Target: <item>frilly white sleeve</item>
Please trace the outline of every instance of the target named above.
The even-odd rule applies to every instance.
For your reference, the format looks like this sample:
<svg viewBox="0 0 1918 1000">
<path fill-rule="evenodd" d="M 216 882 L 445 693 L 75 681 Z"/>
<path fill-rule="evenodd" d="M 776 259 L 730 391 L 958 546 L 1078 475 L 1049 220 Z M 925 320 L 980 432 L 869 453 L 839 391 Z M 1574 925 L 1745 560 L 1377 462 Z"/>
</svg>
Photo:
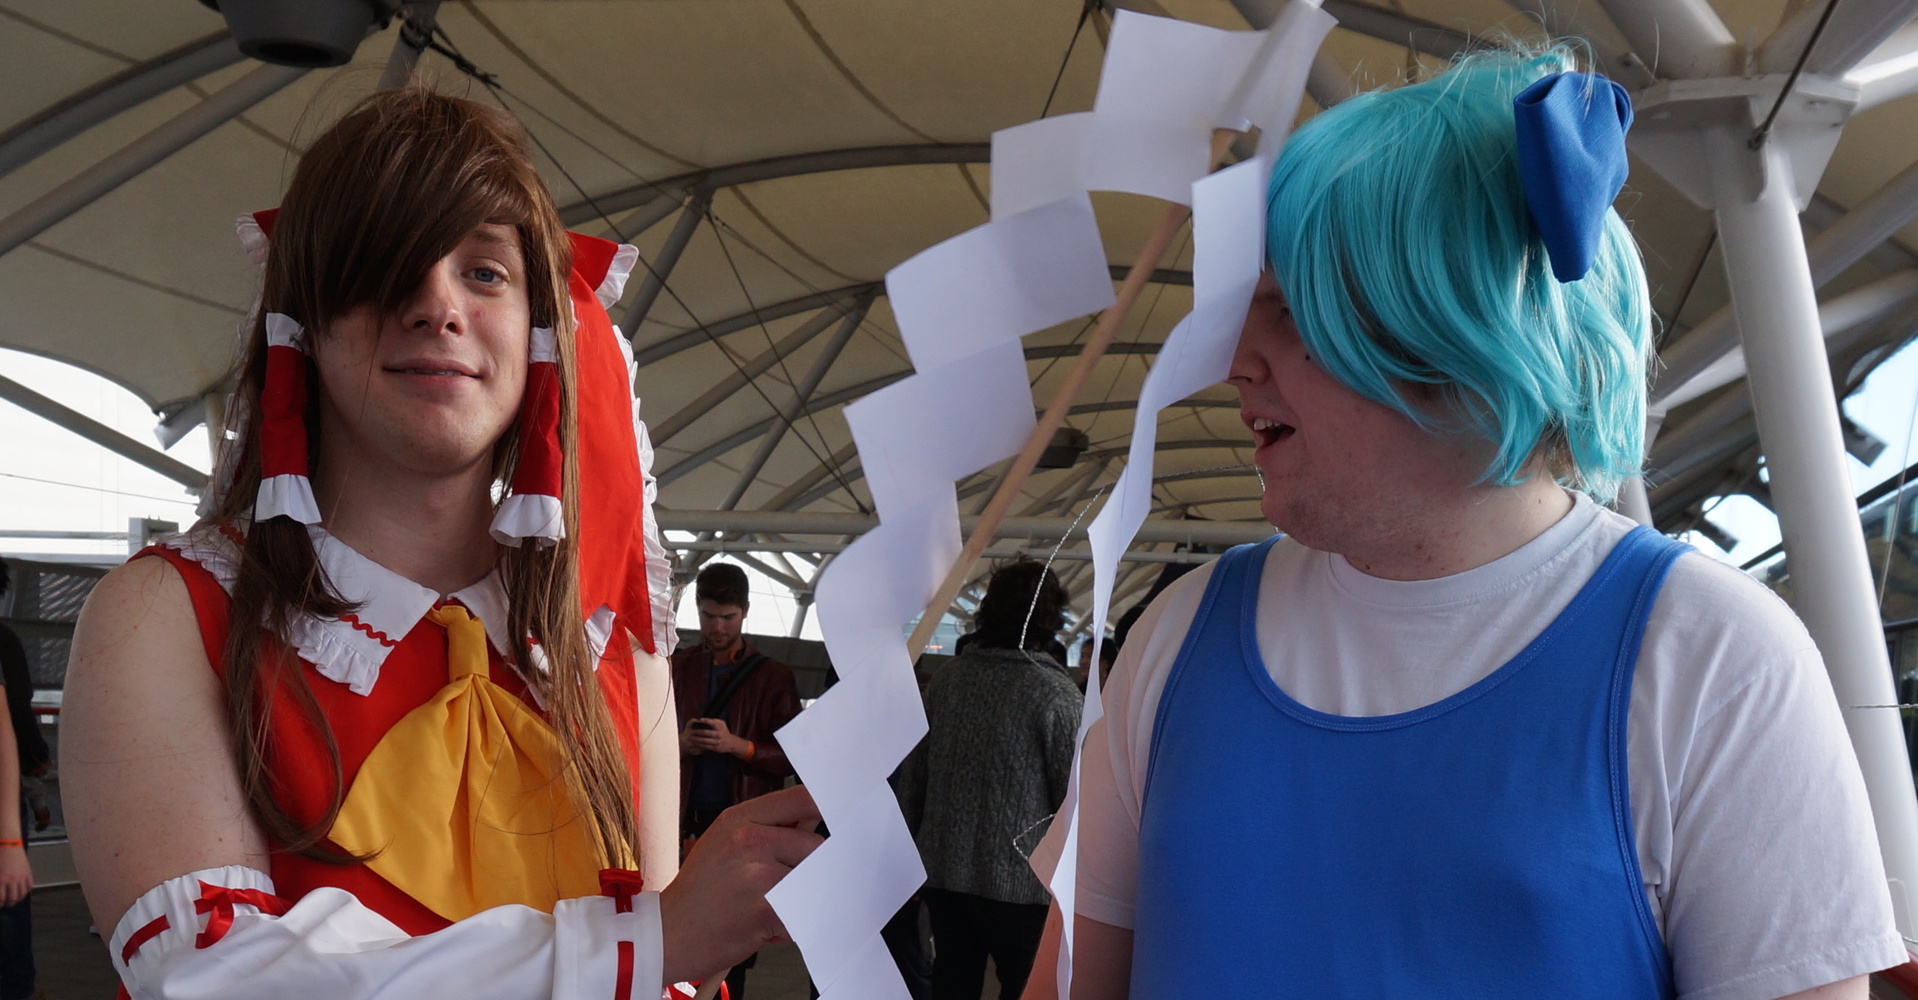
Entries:
<svg viewBox="0 0 1918 1000">
<path fill-rule="evenodd" d="M 289 1000 L 453 996 L 468 1000 L 607 1000 L 620 996 L 657 997 L 663 973 L 660 917 L 657 893 L 633 895 L 629 912 L 618 912 L 614 898 L 598 896 L 561 900 L 551 915 L 521 905 L 495 907 L 431 934 L 412 937 L 341 889 L 321 887 L 290 906 L 274 896 L 271 878 L 253 868 L 229 867 L 203 870 L 173 879 L 143 894 L 120 921 L 111 939 L 111 960 L 135 1000 Z"/>
</svg>

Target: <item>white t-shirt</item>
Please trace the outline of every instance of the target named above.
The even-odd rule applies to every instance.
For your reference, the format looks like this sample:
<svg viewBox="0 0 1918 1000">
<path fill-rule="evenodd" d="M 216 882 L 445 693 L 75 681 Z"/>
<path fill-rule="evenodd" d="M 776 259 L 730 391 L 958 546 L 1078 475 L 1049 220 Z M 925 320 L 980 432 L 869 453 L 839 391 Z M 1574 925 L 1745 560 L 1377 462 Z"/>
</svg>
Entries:
<svg viewBox="0 0 1918 1000">
<path fill-rule="evenodd" d="M 1820 657 L 1805 629 L 1785 604 L 1745 573 L 1689 552 L 1675 562 L 1647 622 L 1627 719 L 1630 805 L 1645 889 L 1672 955 L 1677 989 L 1686 1000 L 1768 1000 L 1902 963 L 1907 955 L 1895 925 L 1863 782 Z M 1260 576 L 1258 646 L 1273 679 L 1288 695 L 1315 710 L 1351 717 L 1404 713 L 1443 699 L 1478 681 L 1522 651 L 1571 601 L 1634 523 L 1579 496 L 1572 512 L 1529 544 L 1485 566 L 1437 580 L 1394 581 L 1368 576 L 1342 558 L 1283 539 L 1272 546 Z M 1135 625 L 1106 688 L 1107 715 L 1089 731 L 1083 763 L 1077 912 L 1113 926 L 1133 927 L 1140 807 L 1159 697 L 1212 575 L 1209 565 L 1170 586 Z"/>
</svg>

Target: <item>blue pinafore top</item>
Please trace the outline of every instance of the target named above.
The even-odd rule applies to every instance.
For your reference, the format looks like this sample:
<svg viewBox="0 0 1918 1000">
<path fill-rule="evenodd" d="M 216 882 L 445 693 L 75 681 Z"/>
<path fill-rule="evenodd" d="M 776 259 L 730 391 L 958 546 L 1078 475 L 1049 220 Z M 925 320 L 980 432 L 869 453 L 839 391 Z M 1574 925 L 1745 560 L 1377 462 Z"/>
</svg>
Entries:
<svg viewBox="0 0 1918 1000">
<path fill-rule="evenodd" d="M 1472 686 L 1424 708 L 1386 717 L 1343 717 L 1312 710 L 1276 686 L 1256 647 L 1259 576 L 1272 541 L 1230 550 L 1219 562 L 1159 702 L 1143 799 L 1131 997 L 1146 1000 L 1197 995 L 1254 998 L 1377 998 L 1650 1000 L 1674 996 L 1669 956 L 1644 895 L 1628 805 L 1625 720 L 1645 620 L 1672 562 L 1686 547 L 1641 527 L 1623 538 L 1567 608 L 1516 657 Z"/>
</svg>

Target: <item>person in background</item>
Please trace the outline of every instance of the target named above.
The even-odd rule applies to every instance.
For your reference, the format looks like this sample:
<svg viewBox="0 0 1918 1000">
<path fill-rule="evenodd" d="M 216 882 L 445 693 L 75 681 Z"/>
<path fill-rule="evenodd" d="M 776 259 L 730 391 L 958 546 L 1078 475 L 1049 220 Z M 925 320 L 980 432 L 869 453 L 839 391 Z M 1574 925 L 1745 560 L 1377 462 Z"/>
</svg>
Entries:
<svg viewBox="0 0 1918 1000">
<path fill-rule="evenodd" d="M 1098 658 L 1101 683 L 1105 680 L 1117 658 L 1118 652 L 1118 643 L 1116 639 L 1109 639 L 1098 645 Z M 1081 645 L 1079 666 L 1073 671 L 1077 683 L 1083 689 L 1090 672 L 1090 667 L 1093 655 L 1093 640 L 1088 639 Z"/>
<path fill-rule="evenodd" d="M 680 729 L 683 837 L 697 839 L 723 811 L 736 804 L 779 790 L 794 770 L 773 734 L 800 711 L 795 679 L 789 667 L 756 651 L 741 636 L 749 605 L 749 585 L 743 570 L 732 564 L 710 564 L 698 574 L 695 588 L 703 645 L 675 652 L 672 672 Z M 743 1000 L 745 971 L 754 965 L 755 955 L 736 965 L 726 979 L 732 1000 Z"/>
<path fill-rule="evenodd" d="M 1045 921 L 1050 896 L 1032 872 L 1026 859 L 1066 795 L 1082 694 L 1051 649 L 1064 622 L 1067 594 L 1052 571 L 1037 562 L 1021 559 L 995 571 L 976 615 L 974 640 L 932 678 L 925 692 L 929 734 L 907 761 L 901 784 L 902 807 L 929 875 L 923 895 L 929 908 L 934 942 L 933 985 L 934 1000 L 978 1000 L 988 955 L 996 966 L 1001 998 L 1017 998 L 1024 988 Z"/>
<path fill-rule="evenodd" d="M 0 623 L 0 683 L 4 683 L 8 711 L 0 717 L 0 793 L 12 791 L 16 809 L 0 809 L 0 1000 L 21 1000 L 45 995 L 38 991 L 32 946 L 31 891 L 35 882 L 25 848 L 27 809 L 21 784 L 26 776 L 44 774 L 52 757 L 31 709 L 32 685 L 26 653 L 20 638 L 8 627 Z M 6 560 L 0 560 L 0 598 L 10 592 L 10 573 Z"/>
</svg>

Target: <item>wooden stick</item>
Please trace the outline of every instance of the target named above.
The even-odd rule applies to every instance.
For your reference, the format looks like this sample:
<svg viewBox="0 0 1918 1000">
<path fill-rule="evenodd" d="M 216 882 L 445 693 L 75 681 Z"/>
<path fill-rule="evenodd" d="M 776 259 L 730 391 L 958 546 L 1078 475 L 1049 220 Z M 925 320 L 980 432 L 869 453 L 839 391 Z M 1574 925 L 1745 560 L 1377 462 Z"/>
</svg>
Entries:
<svg viewBox="0 0 1918 1000">
<path fill-rule="evenodd" d="M 997 530 L 1052 437 L 1060 427 L 1095 365 L 1104 355 L 1151 276 L 1160 265 L 1173 240 L 1191 213 L 1189 206 L 1172 204 L 1133 262 L 1111 306 L 1102 313 L 1094 331 L 1022 449 L 1002 479 L 989 505 L 982 511 L 972 533 L 908 640 L 909 653 L 917 659 L 984 550 L 995 540 Z M 1211 165 L 1217 167 L 1237 132 L 1221 128 L 1213 134 Z"/>
</svg>

